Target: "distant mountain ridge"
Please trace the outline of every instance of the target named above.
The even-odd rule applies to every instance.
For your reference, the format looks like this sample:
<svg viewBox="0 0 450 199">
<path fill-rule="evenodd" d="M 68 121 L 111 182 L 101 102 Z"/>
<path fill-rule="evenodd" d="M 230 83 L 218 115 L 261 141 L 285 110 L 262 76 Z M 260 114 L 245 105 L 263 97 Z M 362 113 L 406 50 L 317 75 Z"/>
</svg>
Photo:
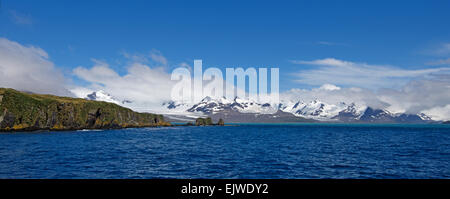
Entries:
<svg viewBox="0 0 450 199">
<path fill-rule="evenodd" d="M 317 99 L 307 102 L 301 100 L 295 101 L 282 101 L 278 104 L 261 103 L 250 100 L 241 99 L 237 97 L 231 100 L 224 97 L 218 98 L 213 98 L 207 96 L 197 103 L 190 104 L 172 101 L 168 101 L 161 104 L 165 114 L 175 114 L 189 116 L 190 114 L 211 116 L 214 119 L 222 118 L 228 122 L 263 122 L 267 123 L 286 122 L 334 122 L 357 123 L 425 123 L 434 122 L 431 118 L 422 113 L 416 114 L 399 113 L 395 114 L 383 109 L 378 109 L 354 103 L 347 103 L 341 102 L 334 104 L 325 103 Z M 100 101 L 116 101 L 112 103 L 121 104 L 118 100 L 104 92 L 95 92 L 95 98 L 93 94 L 85 98 Z"/>
<path fill-rule="evenodd" d="M 226 98 L 214 99 L 210 97 L 205 97 L 204 99 L 188 108 L 185 112 L 200 113 L 214 117 L 212 118 L 221 117 L 228 121 L 255 122 L 298 122 L 313 121 L 363 123 L 423 123 L 432 122 L 431 118 L 422 113 L 420 114 L 408 114 L 404 113 L 398 114 L 394 114 L 382 109 L 375 109 L 371 107 L 363 106 L 352 103 L 348 104 L 343 102 L 336 104 L 329 104 L 316 100 L 311 101 L 306 103 L 301 101 L 293 102 L 282 102 L 276 106 L 266 103 L 259 103 L 237 98 L 233 100 L 227 100 Z M 171 101 L 170 106 L 177 107 L 188 107 Z"/>
</svg>

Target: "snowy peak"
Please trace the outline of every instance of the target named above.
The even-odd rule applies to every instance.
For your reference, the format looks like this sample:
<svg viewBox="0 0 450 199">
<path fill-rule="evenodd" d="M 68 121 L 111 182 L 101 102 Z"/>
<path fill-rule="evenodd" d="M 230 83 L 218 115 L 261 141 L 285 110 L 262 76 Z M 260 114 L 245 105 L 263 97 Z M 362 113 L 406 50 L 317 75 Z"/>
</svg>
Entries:
<svg viewBox="0 0 450 199">
<path fill-rule="evenodd" d="M 301 101 L 283 103 L 279 105 L 281 111 L 293 113 L 295 116 L 322 121 L 356 122 L 371 123 L 417 123 L 431 121 L 431 118 L 422 113 L 423 114 L 394 114 L 386 110 L 380 109 L 376 109 L 362 105 L 358 105 L 354 103 L 349 104 L 342 102 L 335 104 L 330 104 L 317 100 L 312 100 L 311 102 L 305 103 Z"/>
<path fill-rule="evenodd" d="M 360 118 L 359 120 L 360 122 L 373 123 L 421 123 L 428 122 L 432 121 L 429 117 L 422 113 L 420 114 L 409 114 L 405 113 L 395 114 L 389 112 L 389 111 L 381 109 L 374 109 L 370 107 L 368 107 Z"/>
<path fill-rule="evenodd" d="M 86 95 L 85 99 L 89 100 L 98 101 L 102 101 L 107 102 L 114 103 L 119 105 L 132 103 L 132 101 L 128 100 L 126 100 L 120 101 L 113 97 L 109 94 L 102 90 L 99 90 Z"/>
<path fill-rule="evenodd" d="M 369 122 L 389 122 L 395 119 L 395 115 L 386 110 L 376 109 L 374 109 L 370 107 L 368 107 L 360 118 L 360 121 Z"/>
<path fill-rule="evenodd" d="M 232 100 L 227 99 L 223 97 L 216 99 L 210 97 L 206 97 L 186 111 L 191 112 L 199 112 L 207 114 L 214 114 L 223 111 L 228 110 L 232 110 L 244 113 L 267 113 L 271 111 L 276 113 L 276 108 L 273 108 L 270 104 L 266 103 L 260 103 L 250 100 L 241 99 L 236 97 Z"/>
<path fill-rule="evenodd" d="M 336 105 L 332 104 L 328 104 L 320 101 L 318 100 L 314 100 L 307 103 L 305 103 L 301 101 L 294 102 L 296 103 L 288 102 L 285 106 L 284 104 L 280 105 L 280 109 L 285 112 L 289 112 L 294 114 L 294 115 L 308 118 L 312 119 L 325 120 L 329 120 L 333 118 L 335 116 L 339 114 L 339 112 L 349 107 L 343 102 Z"/>
<path fill-rule="evenodd" d="M 118 104 L 120 104 L 120 102 L 112 97 L 112 96 L 102 90 L 98 90 L 100 91 L 93 92 L 89 94 L 84 98 L 86 99 L 96 101 L 103 101 Z"/>
<path fill-rule="evenodd" d="M 262 103 L 247 99 L 235 98 L 231 100 L 224 97 L 215 98 L 211 97 L 206 97 L 196 104 L 191 104 L 173 101 L 167 101 L 161 104 L 164 114 L 181 114 L 185 116 L 212 115 L 220 115 L 224 116 L 232 113 L 233 117 L 238 117 L 243 121 L 251 115 L 255 117 L 262 114 L 267 119 L 272 117 L 280 119 L 278 116 L 286 114 L 283 120 L 296 121 L 289 117 L 300 119 L 310 119 L 322 121 L 337 122 L 376 123 L 415 123 L 432 122 L 433 120 L 423 113 L 417 114 L 413 114 L 399 113 L 395 114 L 383 109 L 377 109 L 354 103 L 347 103 L 341 102 L 334 104 L 324 102 L 317 99 L 307 102 L 301 100 L 295 101 L 283 101 L 278 104 L 274 104 Z M 130 106 L 134 102 L 127 100 L 120 101 L 102 90 L 83 95 L 85 99 L 99 101 L 111 102 L 119 105 Z"/>
<path fill-rule="evenodd" d="M 206 97 L 203 99 L 198 103 L 186 110 L 189 112 L 199 112 L 207 114 L 212 114 L 226 109 L 227 103 L 222 103 L 223 101 L 219 99 L 220 100 L 213 99 L 210 97 Z"/>
<path fill-rule="evenodd" d="M 419 117 L 424 121 L 432 121 L 432 118 L 427 115 L 423 113 L 420 113 L 416 115 Z"/>
<path fill-rule="evenodd" d="M 362 106 L 358 106 L 354 103 L 351 103 L 351 104 L 347 106 L 348 107 L 341 111 L 335 116 L 331 118 L 334 119 L 341 121 L 347 122 L 351 122 L 359 120 L 366 108 L 367 107 Z"/>
<path fill-rule="evenodd" d="M 186 112 L 186 110 L 193 106 L 186 103 L 174 101 L 167 101 L 162 103 L 162 107 L 167 111 L 165 112 L 172 113 L 181 113 Z"/>
</svg>

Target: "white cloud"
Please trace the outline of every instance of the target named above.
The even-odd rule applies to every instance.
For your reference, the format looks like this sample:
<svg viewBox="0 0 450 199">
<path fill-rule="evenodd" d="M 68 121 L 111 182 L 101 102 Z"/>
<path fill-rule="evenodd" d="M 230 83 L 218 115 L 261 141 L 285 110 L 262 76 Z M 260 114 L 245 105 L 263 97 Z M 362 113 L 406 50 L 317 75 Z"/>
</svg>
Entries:
<svg viewBox="0 0 450 199">
<path fill-rule="evenodd" d="M 323 85 L 319 88 L 319 89 L 331 91 L 336 90 L 340 90 L 341 88 L 335 85 L 329 84 L 325 84 Z"/>
<path fill-rule="evenodd" d="M 168 62 L 166 58 L 163 56 L 161 52 L 156 50 L 152 50 L 152 52 L 150 54 L 151 59 L 156 62 L 162 65 L 163 66 L 167 66 Z"/>
<path fill-rule="evenodd" d="M 443 65 L 450 65 L 450 58 L 446 58 L 448 59 L 441 59 L 439 60 L 426 63 L 428 65 L 434 66 Z"/>
<path fill-rule="evenodd" d="M 431 78 L 422 79 L 416 80 L 410 82 L 399 90 L 387 89 L 380 90 L 378 93 L 378 98 L 384 102 L 385 102 L 391 105 L 387 109 L 394 112 L 399 112 L 416 113 L 420 112 L 437 107 L 442 107 L 450 104 L 450 76 L 446 75 L 438 75 Z M 440 116 L 450 119 L 450 115 L 444 115 Z"/>
<path fill-rule="evenodd" d="M 341 67 L 354 64 L 352 62 L 344 61 L 332 58 L 327 58 L 325 59 L 310 61 L 303 61 L 293 60 L 292 63 L 297 64 L 317 65 L 326 66 L 341 66 Z"/>
<path fill-rule="evenodd" d="M 65 83 L 64 77 L 60 71 L 56 69 L 53 63 L 49 59 L 48 53 L 39 47 L 29 46 L 25 46 L 16 42 L 4 38 L 0 38 L 0 87 L 6 87 L 24 91 L 61 95 L 71 95 L 64 87 Z"/>
<path fill-rule="evenodd" d="M 439 48 L 437 48 L 434 52 L 435 55 L 441 56 L 450 55 L 450 43 L 444 43 L 442 44 L 441 44 Z"/>
<path fill-rule="evenodd" d="M 434 107 L 430 109 L 426 110 L 425 110 L 422 112 L 429 116 L 435 120 L 445 121 L 449 121 L 450 119 L 450 104 L 445 106 L 439 107 Z"/>
<path fill-rule="evenodd" d="M 129 60 L 129 61 L 134 62 L 147 63 L 149 62 L 148 57 L 148 56 L 141 54 L 134 54 L 124 51 L 123 50 L 120 54 Z"/>
<path fill-rule="evenodd" d="M 18 12 L 14 10 L 9 10 L 9 15 L 13 22 L 19 25 L 31 25 L 33 23 L 32 19 L 30 15 L 26 15 Z"/>
<path fill-rule="evenodd" d="M 86 98 L 87 96 L 88 95 L 96 91 L 97 90 L 88 89 L 90 88 L 80 87 L 74 87 L 70 89 L 70 93 L 71 92 L 77 97 L 82 98 Z"/>
<path fill-rule="evenodd" d="M 321 41 L 317 42 L 318 45 L 333 46 L 344 46 L 348 44 L 343 43 L 331 42 L 329 41 Z"/>
<path fill-rule="evenodd" d="M 166 57 L 159 51 L 155 49 L 154 49 L 148 53 L 143 54 L 141 53 L 131 53 L 124 51 L 123 50 L 120 54 L 128 59 L 128 63 L 141 63 L 146 64 L 157 67 L 167 67 L 168 65 L 168 61 Z"/>
<path fill-rule="evenodd" d="M 319 86 L 325 84 L 332 84 L 342 86 L 353 87 L 376 88 L 391 88 L 400 87 L 412 79 L 439 73 L 450 71 L 449 67 L 423 69 L 409 70 L 387 65 L 371 65 L 364 63 L 358 63 L 329 58 L 310 61 L 292 61 L 292 63 L 304 65 L 310 65 L 317 66 L 316 68 L 303 70 L 295 75 L 298 77 L 297 81 L 304 84 Z"/>
<path fill-rule="evenodd" d="M 95 64 L 92 68 L 78 67 L 73 70 L 74 75 L 92 84 L 87 88 L 75 88 L 71 90 L 75 93 L 85 93 L 91 90 L 103 90 L 120 100 L 129 100 L 133 101 L 133 109 L 139 111 L 151 111 L 160 108 L 161 102 L 164 101 L 170 100 L 170 95 L 171 89 L 174 83 L 170 79 L 170 74 L 160 67 L 153 67 L 137 62 L 130 63 L 127 67 L 127 74 L 123 75 L 120 75 L 109 67 L 107 63 L 98 61 L 94 61 Z"/>
</svg>

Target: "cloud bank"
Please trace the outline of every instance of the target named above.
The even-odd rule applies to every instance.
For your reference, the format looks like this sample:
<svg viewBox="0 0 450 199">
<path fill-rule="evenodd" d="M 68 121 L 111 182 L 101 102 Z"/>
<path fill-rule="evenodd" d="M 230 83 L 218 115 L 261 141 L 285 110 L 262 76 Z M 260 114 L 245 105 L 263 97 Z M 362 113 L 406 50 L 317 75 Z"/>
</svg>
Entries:
<svg viewBox="0 0 450 199">
<path fill-rule="evenodd" d="M 170 79 L 170 74 L 165 71 L 163 67 L 153 67 L 136 61 L 138 59 L 135 59 L 126 66 L 128 74 L 120 75 L 112 69 L 110 67 L 107 63 L 96 60 L 94 60 L 94 66 L 90 68 L 78 67 L 73 70 L 74 75 L 90 84 L 87 88 L 79 87 L 72 88 L 71 91 L 80 97 L 85 97 L 87 93 L 98 90 L 103 90 L 121 101 L 128 100 L 133 102 L 133 109 L 140 111 L 151 111 L 160 108 L 161 102 L 170 100 L 170 95 L 171 89 L 174 83 Z M 160 55 L 150 54 L 150 58 L 159 63 L 163 64 L 167 64 L 167 61 Z"/>
<path fill-rule="evenodd" d="M 4 38 L 0 38 L 0 87 L 12 88 L 24 91 L 68 96 L 72 94 L 65 88 L 65 79 L 63 75 L 54 65 L 49 59 L 48 53 L 39 47 L 31 46 L 25 46 L 16 42 Z"/>
<path fill-rule="evenodd" d="M 325 58 L 327 59 L 322 59 L 310 61 L 291 61 L 295 64 L 316 66 L 315 68 L 302 71 L 296 74 L 297 79 L 296 81 L 307 85 L 320 86 L 324 84 L 331 84 L 349 87 L 359 87 L 375 89 L 382 88 L 397 88 L 416 78 L 418 78 L 434 74 L 446 73 L 450 72 L 450 67 L 411 70 L 398 68 L 398 67 L 382 65 L 371 65 L 364 63 L 358 63 L 340 60 L 333 58 Z"/>
</svg>

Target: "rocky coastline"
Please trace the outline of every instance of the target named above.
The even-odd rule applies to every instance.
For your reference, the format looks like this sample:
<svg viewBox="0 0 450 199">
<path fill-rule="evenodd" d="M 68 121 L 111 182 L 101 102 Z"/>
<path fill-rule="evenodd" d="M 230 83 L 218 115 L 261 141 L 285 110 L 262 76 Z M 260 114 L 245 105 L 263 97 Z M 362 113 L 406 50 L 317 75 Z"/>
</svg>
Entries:
<svg viewBox="0 0 450 199">
<path fill-rule="evenodd" d="M 54 131 L 92 129 L 114 129 L 127 128 L 148 127 L 171 126 L 169 122 L 164 121 L 164 117 L 162 115 L 147 113 L 139 113 L 112 103 L 94 101 L 76 98 L 65 97 L 61 97 L 50 95 L 33 94 L 6 88 L 0 88 L 0 131 L 5 132 L 47 130 Z"/>
</svg>

